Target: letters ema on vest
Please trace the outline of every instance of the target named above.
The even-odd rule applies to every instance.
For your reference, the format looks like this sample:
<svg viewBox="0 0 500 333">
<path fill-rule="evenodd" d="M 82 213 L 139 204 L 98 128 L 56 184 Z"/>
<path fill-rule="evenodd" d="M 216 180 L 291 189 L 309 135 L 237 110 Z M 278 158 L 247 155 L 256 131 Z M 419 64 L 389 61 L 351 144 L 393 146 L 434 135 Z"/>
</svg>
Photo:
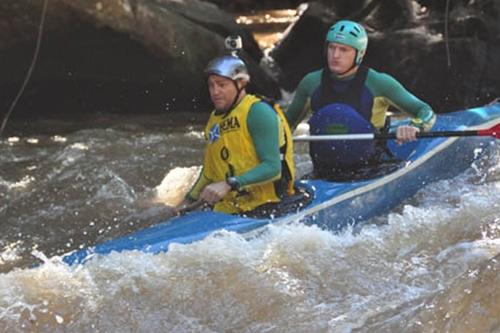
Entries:
<svg viewBox="0 0 500 333">
<path fill-rule="evenodd" d="M 230 117 L 220 122 L 220 126 L 221 132 L 225 132 L 239 129 L 240 128 L 240 124 L 237 117 Z"/>
</svg>

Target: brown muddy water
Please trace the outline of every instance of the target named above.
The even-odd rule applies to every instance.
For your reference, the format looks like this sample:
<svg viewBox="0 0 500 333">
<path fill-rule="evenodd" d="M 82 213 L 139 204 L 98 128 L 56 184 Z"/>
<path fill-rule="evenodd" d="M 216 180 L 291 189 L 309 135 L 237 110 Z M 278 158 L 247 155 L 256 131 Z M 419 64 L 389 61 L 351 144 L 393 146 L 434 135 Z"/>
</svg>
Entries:
<svg viewBox="0 0 500 333">
<path fill-rule="evenodd" d="M 499 332 L 500 304 L 499 252 L 500 248 L 500 170 L 498 145 L 494 154 L 477 162 L 466 172 L 453 179 L 431 184 L 389 214 L 376 218 L 354 234 L 351 229 L 338 234 L 296 222 L 289 225 L 274 227 L 251 239 L 229 232 L 223 232 L 193 244 L 172 246 L 169 252 L 155 255 L 131 251 L 94 258 L 82 266 L 68 267 L 59 260 L 62 254 L 140 229 L 161 219 L 163 212 L 153 201 L 174 199 L 171 194 L 185 191 L 185 183 L 191 181 L 199 167 L 203 150 L 202 122 L 171 125 L 167 119 L 111 118 L 73 125 L 47 121 L 33 124 L 29 133 L 9 136 L 0 142 L 0 332 L 11 332 Z M 309 167 L 307 155 L 298 147 L 299 170 Z"/>
<path fill-rule="evenodd" d="M 165 211 L 158 202 L 176 202 L 196 176 L 203 155 L 202 120 L 197 114 L 181 119 L 164 116 L 123 117 L 102 115 L 81 119 L 77 123 L 58 120 L 43 120 L 30 123 L 10 123 L 10 136 L 0 140 L 0 332 L 340 332 L 434 332 L 479 333 L 500 332 L 500 148 L 497 143 L 492 154 L 476 162 L 464 173 L 454 178 L 427 185 L 415 196 L 389 213 L 371 220 L 359 231 L 346 230 L 338 234 L 296 221 L 288 225 L 271 227 L 256 237 L 249 238 L 229 232 L 220 232 L 192 245 L 172 245 L 168 252 L 155 255 L 131 251 L 96 257 L 82 265 L 69 267 L 60 261 L 63 254 L 141 229 L 161 220 Z M 291 12 L 239 16 L 242 22 L 277 19 L 290 20 Z M 286 23 L 276 22 L 277 31 L 262 30 L 264 35 L 259 41 L 263 47 L 274 43 Z M 296 159 L 301 174 L 311 169 L 305 146 L 298 146 Z"/>
</svg>

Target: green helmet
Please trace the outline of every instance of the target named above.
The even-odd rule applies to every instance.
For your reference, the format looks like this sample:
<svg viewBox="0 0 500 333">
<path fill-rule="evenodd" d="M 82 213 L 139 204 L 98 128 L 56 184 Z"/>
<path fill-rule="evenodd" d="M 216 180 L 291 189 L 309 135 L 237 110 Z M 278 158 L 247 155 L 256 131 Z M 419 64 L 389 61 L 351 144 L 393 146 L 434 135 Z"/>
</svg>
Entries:
<svg viewBox="0 0 500 333">
<path fill-rule="evenodd" d="M 368 44 L 368 37 L 366 31 L 363 26 L 355 22 L 347 20 L 341 20 L 331 26 L 326 36 L 326 42 L 332 42 L 347 45 L 353 47 L 357 51 L 356 55 L 355 64 L 360 65 L 362 61 L 364 55 Z"/>
</svg>

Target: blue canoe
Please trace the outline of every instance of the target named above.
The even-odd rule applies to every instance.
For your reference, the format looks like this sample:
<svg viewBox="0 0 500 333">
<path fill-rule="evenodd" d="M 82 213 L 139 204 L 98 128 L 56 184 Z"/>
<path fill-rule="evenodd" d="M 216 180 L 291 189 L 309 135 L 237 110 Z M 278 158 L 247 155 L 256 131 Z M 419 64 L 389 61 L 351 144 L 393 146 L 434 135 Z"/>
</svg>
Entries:
<svg viewBox="0 0 500 333">
<path fill-rule="evenodd" d="M 399 146 L 392 140 L 387 144 L 396 157 L 405 161 L 404 166 L 388 174 L 373 179 L 353 182 L 329 182 L 321 180 L 302 180 L 299 185 L 314 193 L 312 201 L 300 211 L 277 218 L 259 219 L 205 211 L 197 211 L 165 221 L 123 237 L 111 240 L 89 248 L 70 253 L 63 257 L 63 261 L 69 264 L 82 263 L 97 254 L 106 254 L 113 251 L 136 250 L 155 253 L 168 250 L 169 245 L 173 243 L 190 243 L 204 238 L 215 231 L 224 230 L 244 233 L 256 230 L 270 224 L 282 224 L 300 220 L 306 223 L 313 223 L 325 228 L 336 231 L 355 224 L 388 211 L 410 197 L 427 184 L 438 180 L 454 177 L 468 168 L 474 160 L 480 156 L 479 152 L 485 152 L 495 144 L 492 137 L 454 137 L 446 138 L 421 139 L 415 142 Z M 439 115 L 433 131 L 445 131 L 488 128 L 500 123 L 500 103 L 489 106 Z"/>
</svg>

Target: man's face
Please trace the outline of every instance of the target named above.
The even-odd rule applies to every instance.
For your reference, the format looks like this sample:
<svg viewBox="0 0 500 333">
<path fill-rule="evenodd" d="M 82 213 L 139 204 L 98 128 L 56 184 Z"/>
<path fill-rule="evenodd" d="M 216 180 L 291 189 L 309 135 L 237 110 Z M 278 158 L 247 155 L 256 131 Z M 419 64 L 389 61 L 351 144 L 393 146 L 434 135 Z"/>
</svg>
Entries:
<svg viewBox="0 0 500 333">
<path fill-rule="evenodd" d="M 216 75 L 210 75 L 208 78 L 208 87 L 211 100 L 214 106 L 217 111 L 227 111 L 231 107 L 238 92 L 236 87 L 233 81 L 227 78 Z"/>
<path fill-rule="evenodd" d="M 346 72 L 351 68 L 351 66 L 355 63 L 356 51 L 353 47 L 347 45 L 336 43 L 329 43 L 327 49 L 327 58 L 328 66 L 331 72 L 335 74 L 351 74 Z"/>
</svg>

